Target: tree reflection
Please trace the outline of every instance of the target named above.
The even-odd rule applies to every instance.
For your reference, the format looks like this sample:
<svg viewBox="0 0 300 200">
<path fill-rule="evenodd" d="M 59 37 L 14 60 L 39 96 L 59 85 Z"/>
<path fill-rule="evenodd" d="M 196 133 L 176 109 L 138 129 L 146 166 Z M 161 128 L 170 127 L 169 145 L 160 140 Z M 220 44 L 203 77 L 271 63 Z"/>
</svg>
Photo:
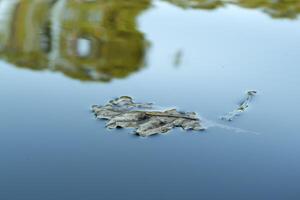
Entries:
<svg viewBox="0 0 300 200">
<path fill-rule="evenodd" d="M 141 13 L 149 8 L 152 0 L 32 0 L 0 0 L 0 57 L 19 67 L 27 68 L 35 70 L 41 70 L 46 69 L 61 72 L 67 76 L 80 80 L 97 81 L 109 81 L 115 78 L 123 78 L 137 71 L 143 67 L 147 43 L 143 34 L 137 27 L 137 18 Z M 300 11 L 300 0 L 163 0 L 183 8 L 206 9 L 214 9 L 231 4 L 247 8 L 259 9 L 273 17 L 282 18 L 296 18 Z M 178 53 L 176 63 L 179 63 L 181 53 Z"/>
<path fill-rule="evenodd" d="M 143 67 L 145 51 L 147 44 L 143 35 L 137 28 L 136 22 L 137 18 L 141 12 L 148 8 L 150 2 L 147 0 L 132 0 L 128 1 L 118 0 L 102 0 L 90 1 L 78 0 L 74 1 L 60 0 L 8 0 L 0 2 L 5 10 L 1 11 L 0 46 L 0 56 L 19 67 L 24 67 L 36 70 L 45 69 L 49 69 L 62 72 L 66 75 L 70 77 L 82 80 L 109 81 L 113 78 L 123 78 Z"/>
<path fill-rule="evenodd" d="M 164 0 L 183 8 L 206 9 L 214 9 L 228 5 L 235 5 L 246 8 L 253 9 L 257 9 L 261 10 L 269 15 L 274 18 L 285 18 L 296 19 L 300 12 L 300 0 Z"/>
</svg>

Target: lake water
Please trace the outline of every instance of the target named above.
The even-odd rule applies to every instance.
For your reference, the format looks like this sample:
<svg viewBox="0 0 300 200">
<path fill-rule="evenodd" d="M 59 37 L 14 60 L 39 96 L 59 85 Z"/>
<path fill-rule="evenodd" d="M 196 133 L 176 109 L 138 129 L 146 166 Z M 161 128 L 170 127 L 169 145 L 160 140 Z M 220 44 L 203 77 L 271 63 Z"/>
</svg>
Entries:
<svg viewBox="0 0 300 200">
<path fill-rule="evenodd" d="M 0 200 L 40 200 L 157 199 L 243 199 L 270 200 L 280 199 L 298 200 L 300 196 L 300 134 L 299 130 L 300 74 L 300 21 L 297 16 L 300 12 L 300 1 L 242 0 L 233 1 L 203 0 L 171 0 L 167 1 L 133 0 L 129 1 L 113 0 L 76 1 L 58 0 L 0 0 L 0 153 Z M 95 120 L 89 109 L 92 104 L 105 104 L 108 100 L 122 95 L 130 95 L 140 102 L 151 102 L 164 107 L 175 107 L 185 111 L 195 111 L 206 121 L 216 125 L 203 132 L 186 132 L 176 129 L 165 135 L 143 138 L 132 135 L 128 129 L 106 130 L 104 121 Z M 231 122 L 221 121 L 220 116 L 235 109 L 247 90 L 257 90 L 258 94 L 246 112 Z M 246 131 L 239 131 L 227 127 L 235 127 Z"/>
</svg>

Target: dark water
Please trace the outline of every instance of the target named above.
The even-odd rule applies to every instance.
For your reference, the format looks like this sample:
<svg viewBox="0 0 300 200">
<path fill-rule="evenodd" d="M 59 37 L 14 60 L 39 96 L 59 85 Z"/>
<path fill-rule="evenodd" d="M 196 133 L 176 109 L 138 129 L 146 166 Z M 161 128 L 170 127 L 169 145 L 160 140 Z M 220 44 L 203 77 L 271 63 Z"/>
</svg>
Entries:
<svg viewBox="0 0 300 200">
<path fill-rule="evenodd" d="M 156 199 L 300 199 L 300 137 L 299 133 L 300 69 L 300 22 L 297 17 L 300 12 L 300 1 L 243 0 L 237 1 L 180 1 L 120 0 L 100 1 L 2 0 L 0 4 L 0 136 L 0 200 L 33 200 Z M 162 106 L 175 106 L 186 111 L 196 111 L 204 118 L 215 123 L 259 133 L 241 132 L 214 126 L 203 132 L 185 132 L 176 129 L 169 134 L 145 139 L 133 136 L 128 130 L 106 130 L 102 121 L 95 121 L 88 109 L 93 104 L 103 104 L 110 99 L 122 95 L 129 95 L 141 102 L 153 102 Z M 258 90 L 258 95 L 251 104 L 248 111 L 231 123 L 220 121 L 219 116 L 234 109 L 247 90 Z"/>
</svg>

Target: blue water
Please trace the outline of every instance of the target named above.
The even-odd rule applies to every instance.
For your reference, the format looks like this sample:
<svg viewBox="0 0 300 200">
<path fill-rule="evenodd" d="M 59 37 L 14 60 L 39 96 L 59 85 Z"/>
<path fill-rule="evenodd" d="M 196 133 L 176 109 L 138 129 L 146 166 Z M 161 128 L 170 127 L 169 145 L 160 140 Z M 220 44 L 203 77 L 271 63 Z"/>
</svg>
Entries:
<svg viewBox="0 0 300 200">
<path fill-rule="evenodd" d="M 300 67 L 300 21 L 296 19 L 274 19 L 259 10 L 250 10 L 231 5 L 211 11 L 204 10 L 182 9 L 166 2 L 155 2 L 139 16 L 137 23 L 147 45 L 143 67 L 122 79 L 114 78 L 109 82 L 87 81 L 71 78 L 58 71 L 45 70 L 37 71 L 18 67 L 4 58 L 0 62 L 0 200 L 45 200 L 152 199 L 249 199 L 253 200 L 300 199 L 300 137 L 299 133 Z M 186 132 L 176 129 L 167 134 L 146 138 L 141 138 L 130 134 L 130 129 L 106 130 L 104 122 L 95 120 L 89 109 L 92 104 L 105 104 L 108 100 L 122 95 L 129 95 L 141 102 L 153 102 L 160 106 L 176 107 L 185 111 L 195 111 L 202 117 L 215 123 L 247 130 L 252 132 L 236 132 L 231 129 L 212 127 L 203 132 Z M 257 90 L 258 94 L 246 112 L 231 123 L 219 120 L 220 116 L 234 109 L 247 90 Z M 174 59 L 176 52 L 180 52 L 180 63 L 174 66 Z"/>
</svg>

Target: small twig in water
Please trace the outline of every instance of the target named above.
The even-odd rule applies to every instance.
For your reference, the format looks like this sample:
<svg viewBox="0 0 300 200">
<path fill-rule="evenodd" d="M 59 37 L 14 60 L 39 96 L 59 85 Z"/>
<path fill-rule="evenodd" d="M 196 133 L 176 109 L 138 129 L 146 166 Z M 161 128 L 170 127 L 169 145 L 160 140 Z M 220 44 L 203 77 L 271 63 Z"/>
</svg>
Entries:
<svg viewBox="0 0 300 200">
<path fill-rule="evenodd" d="M 254 97 L 257 93 L 257 91 L 249 91 L 246 93 L 246 97 L 239 105 L 234 111 L 230 112 L 227 114 L 221 117 L 222 120 L 231 121 L 236 117 L 240 115 L 242 113 L 246 111 L 250 104 L 250 103 Z"/>
</svg>

